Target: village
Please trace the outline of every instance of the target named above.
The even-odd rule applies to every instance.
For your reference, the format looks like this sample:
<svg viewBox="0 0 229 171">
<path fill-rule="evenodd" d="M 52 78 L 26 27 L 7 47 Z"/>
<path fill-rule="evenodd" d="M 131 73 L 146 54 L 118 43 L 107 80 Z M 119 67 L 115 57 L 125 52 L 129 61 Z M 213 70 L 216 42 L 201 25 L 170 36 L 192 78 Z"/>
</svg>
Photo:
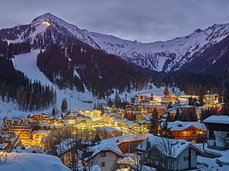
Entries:
<svg viewBox="0 0 229 171">
<path fill-rule="evenodd" d="M 229 161 L 225 159 L 229 156 L 226 152 L 229 148 L 229 117 L 221 112 L 223 105 L 223 97 L 218 94 L 213 94 L 207 93 L 203 97 L 188 95 L 177 96 L 171 93 L 166 87 L 164 91 L 164 96 L 159 96 L 152 94 L 146 94 L 135 97 L 130 104 L 126 104 L 124 108 L 118 107 L 114 104 L 101 104 L 99 109 L 90 110 L 80 110 L 70 111 L 63 113 L 58 117 L 44 113 L 39 113 L 27 116 L 27 119 L 6 119 L 3 121 L 0 133 L 0 150 L 7 152 L 14 152 L 28 151 L 35 153 L 45 153 L 58 156 L 66 166 L 73 170 L 82 170 L 89 169 L 95 166 L 99 167 L 101 171 L 116 170 L 121 171 L 136 170 L 134 171 L 151 170 L 183 170 L 206 169 L 210 167 L 216 167 L 229 168 Z"/>
</svg>

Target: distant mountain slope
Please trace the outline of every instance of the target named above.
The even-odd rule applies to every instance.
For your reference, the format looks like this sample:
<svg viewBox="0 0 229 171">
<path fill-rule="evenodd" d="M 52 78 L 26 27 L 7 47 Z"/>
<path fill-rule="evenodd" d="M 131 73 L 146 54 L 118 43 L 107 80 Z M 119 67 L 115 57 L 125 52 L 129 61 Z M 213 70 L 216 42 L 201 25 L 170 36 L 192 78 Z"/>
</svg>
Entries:
<svg viewBox="0 0 229 171">
<path fill-rule="evenodd" d="M 16 44 L 20 42 L 25 42 L 30 44 L 33 49 L 43 49 L 39 54 L 37 64 L 38 68 L 47 76 L 52 83 L 56 83 L 61 89 L 66 88 L 76 89 L 81 92 L 88 90 L 93 93 L 93 96 L 104 97 L 112 93 L 113 89 L 119 90 L 121 92 L 126 90 L 143 88 L 148 81 L 150 76 L 138 66 L 115 55 L 109 54 L 101 49 L 93 40 L 89 35 L 85 34 L 85 30 L 81 30 L 77 27 L 66 22 L 50 14 L 45 14 L 36 18 L 28 25 L 23 26 L 23 29 L 19 26 L 11 29 L 7 29 L 0 31 L 0 37 L 3 33 L 5 35 L 1 38 L 11 44 Z M 35 67 L 33 66 L 28 66 L 27 68 Z M 21 33 L 17 31 L 21 29 Z"/>
<path fill-rule="evenodd" d="M 79 92 L 75 90 L 71 90 L 67 88 L 62 90 L 61 90 L 54 84 L 41 72 L 37 66 L 36 61 L 37 63 L 37 56 L 39 52 L 39 51 L 35 50 L 37 51 L 31 51 L 30 53 L 22 54 L 18 55 L 13 58 L 13 64 L 16 70 L 20 71 L 26 75 L 32 82 L 36 81 L 36 80 L 41 82 L 42 84 L 47 85 L 53 88 L 56 92 L 56 103 L 57 104 L 53 105 L 58 107 L 61 106 L 61 102 L 65 97 L 68 101 L 69 105 L 72 109 L 93 109 L 93 104 L 85 103 L 81 102 L 84 101 L 93 101 L 93 95 L 87 90 L 85 90 L 85 93 Z"/>
<path fill-rule="evenodd" d="M 22 26 L 18 26 L 11 29 L 5 29 L 0 31 L 0 36 L 2 39 L 6 39 L 10 42 L 30 41 L 35 47 L 44 46 L 51 41 L 53 42 L 62 44 L 70 40 L 80 41 L 89 45 L 94 48 L 103 50 L 108 53 L 117 55 L 128 61 L 132 62 L 144 68 L 148 68 L 152 70 L 169 72 L 178 70 L 193 60 L 198 61 L 201 53 L 210 47 L 221 41 L 229 35 L 229 24 L 216 24 L 204 30 L 197 29 L 197 30 L 187 36 L 181 37 L 166 41 L 160 41 L 152 43 L 142 43 L 135 41 L 124 40 L 113 36 L 88 31 L 68 23 L 57 17 L 49 13 L 47 13 L 34 19 L 30 24 Z M 219 58 L 217 56 L 215 60 L 216 62 Z"/>
<path fill-rule="evenodd" d="M 218 42 L 225 38 L 229 33 L 229 25 L 214 25 L 205 30 L 197 30 L 188 36 L 182 37 L 167 41 L 163 41 L 151 43 L 144 43 L 134 42 L 123 40 L 110 36 L 103 35 L 96 33 L 89 33 L 93 39 L 101 48 L 110 53 L 116 54 L 125 58 L 129 61 L 133 62 L 138 65 L 147 68 L 158 71 L 163 71 L 167 72 L 172 71 L 179 70 L 181 66 L 191 61 L 196 53 L 201 53 L 206 48 L 213 45 Z"/>
<path fill-rule="evenodd" d="M 191 62 L 187 63 L 181 67 L 180 72 L 199 72 L 209 74 L 225 74 L 229 73 L 229 37 L 226 37 L 226 38 L 219 42 L 207 48 L 201 53 L 199 53 L 195 54 L 193 58 L 194 58 Z"/>
</svg>

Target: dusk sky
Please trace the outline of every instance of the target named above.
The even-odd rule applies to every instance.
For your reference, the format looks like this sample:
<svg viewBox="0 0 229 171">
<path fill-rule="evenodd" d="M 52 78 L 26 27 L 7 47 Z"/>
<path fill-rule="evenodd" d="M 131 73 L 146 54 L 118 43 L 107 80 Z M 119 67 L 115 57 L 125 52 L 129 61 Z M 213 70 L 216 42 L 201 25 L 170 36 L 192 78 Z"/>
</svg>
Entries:
<svg viewBox="0 0 229 171">
<path fill-rule="evenodd" d="M 180 36 L 186 35 L 199 28 L 201 29 L 205 29 L 215 23 L 229 23 L 229 0 L 112 0 L 114 1 L 108 0 L 0 0 L 0 28 L 11 27 L 17 25 L 30 23 L 34 18 L 47 12 L 49 12 L 79 27 L 79 28 L 106 34 L 111 34 L 118 37 L 131 40 L 135 40 L 143 42 L 151 42 L 159 40 L 166 40 Z"/>
</svg>

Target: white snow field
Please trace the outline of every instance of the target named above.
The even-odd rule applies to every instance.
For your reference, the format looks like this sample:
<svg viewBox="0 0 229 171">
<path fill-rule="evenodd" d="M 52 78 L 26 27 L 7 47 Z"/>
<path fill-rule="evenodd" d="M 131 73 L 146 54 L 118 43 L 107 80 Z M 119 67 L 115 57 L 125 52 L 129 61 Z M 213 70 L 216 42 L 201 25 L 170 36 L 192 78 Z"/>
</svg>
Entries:
<svg viewBox="0 0 229 171">
<path fill-rule="evenodd" d="M 51 20 L 52 26 L 60 26 L 66 30 L 72 35 L 87 44 L 95 48 L 103 49 L 106 52 L 120 56 L 124 59 L 129 60 L 142 67 L 147 68 L 153 69 L 157 71 L 162 71 L 165 65 L 167 60 L 171 60 L 171 54 L 175 54 L 173 59 L 166 69 L 166 71 L 170 71 L 175 66 L 178 64 L 177 70 L 191 59 L 194 53 L 203 51 L 207 46 L 215 44 L 223 39 L 228 36 L 229 32 L 229 24 L 216 24 L 204 30 L 197 30 L 190 34 L 185 36 L 166 41 L 158 41 L 151 43 L 141 43 L 141 42 L 125 40 L 111 35 L 107 35 L 88 31 L 85 29 L 81 29 L 74 25 L 70 24 L 59 18 L 49 13 L 47 13 L 34 19 L 31 25 L 35 27 L 35 32 L 30 34 L 29 37 L 33 39 L 36 34 L 44 32 L 48 26 L 44 23 L 47 19 Z M 24 35 L 22 33 L 21 37 Z M 137 59 L 142 59 L 140 60 L 135 60 Z M 143 58 L 143 62 L 141 62 Z"/>
<path fill-rule="evenodd" d="M 27 116 L 28 114 L 39 113 L 37 112 L 51 113 L 53 107 L 57 107 L 60 110 L 62 99 L 66 98 L 68 102 L 68 105 L 70 105 L 72 110 L 76 110 L 78 109 L 85 110 L 89 110 L 93 109 L 94 105 L 93 103 L 85 103 L 81 101 L 88 101 L 90 100 L 96 102 L 96 98 L 93 97 L 92 93 L 87 90 L 86 89 L 85 93 L 79 92 L 75 90 L 66 89 L 60 90 L 56 85 L 51 83 L 47 77 L 40 71 L 36 64 L 37 58 L 37 56 L 39 52 L 38 50 L 34 50 L 29 53 L 17 55 L 12 59 L 15 69 L 20 71 L 24 73 L 27 77 L 33 81 L 37 80 L 41 82 L 43 85 L 47 85 L 51 86 L 56 90 L 57 94 L 57 105 L 41 111 L 24 112 L 19 110 L 17 104 L 12 102 L 7 103 L 3 102 L 0 98 L 0 120 L 1 120 L 6 116 L 8 117 L 6 118 L 18 117 L 22 118 Z"/>
<path fill-rule="evenodd" d="M 66 98 L 68 102 L 71 107 L 71 109 L 91 109 L 93 108 L 93 104 L 85 103 L 81 101 L 84 101 L 89 100 L 93 101 L 94 99 L 92 93 L 90 93 L 87 89 L 84 94 L 75 90 L 65 89 L 60 90 L 57 86 L 50 82 L 48 78 L 41 72 L 37 66 L 36 61 L 37 63 L 37 56 L 39 52 L 38 50 L 34 50 L 29 53 L 17 55 L 13 58 L 13 62 L 15 69 L 20 71 L 24 73 L 27 77 L 33 81 L 37 80 L 41 82 L 44 85 L 48 85 L 54 88 L 57 92 L 57 107 L 60 107 L 62 100 L 62 99 Z"/>
<path fill-rule="evenodd" d="M 37 80 L 41 82 L 42 85 L 47 85 L 51 86 L 56 90 L 57 94 L 57 102 L 56 106 L 52 106 L 45 110 L 39 111 L 25 112 L 18 110 L 17 104 L 12 102 L 7 103 L 0 100 L 0 119 L 6 116 L 9 118 L 16 116 L 17 117 L 25 117 L 29 114 L 39 113 L 37 112 L 51 113 L 53 107 L 57 107 L 60 110 L 62 99 L 66 98 L 69 106 L 71 110 L 78 110 L 76 109 L 85 110 L 92 110 L 95 102 L 96 104 L 99 100 L 95 97 L 93 97 L 92 93 L 87 90 L 84 93 L 73 90 L 68 89 L 68 88 L 61 90 L 55 84 L 51 83 L 47 77 L 40 71 L 36 64 L 37 60 L 37 56 L 40 50 L 33 50 L 29 53 L 17 55 L 12 59 L 15 69 L 20 71 L 24 73 L 27 77 L 33 81 Z M 160 100 L 163 95 L 164 87 L 158 88 L 152 84 L 147 86 L 146 86 L 144 90 L 138 91 L 124 92 L 120 94 L 121 99 L 125 100 L 130 102 L 132 97 L 139 95 L 150 95 L 152 92 L 154 95 L 154 97 L 160 101 Z M 115 98 L 115 92 L 110 96 L 111 100 Z M 175 94 L 180 93 L 180 89 L 175 89 Z M 93 103 L 86 103 L 81 101 L 93 101 Z M 104 100 L 100 100 L 100 102 L 104 102 Z M 171 87 L 169 90 L 172 92 Z"/>
<path fill-rule="evenodd" d="M 53 156 L 45 154 L 27 153 L 17 153 L 13 152 L 13 153 L 4 154 L 4 155 L 2 158 L 4 159 L 0 161 L 0 171 L 70 171 L 70 169 L 65 166 L 64 165 L 61 161 L 60 158 Z M 2 152 L 0 152 L 0 157 L 2 154 Z"/>
<path fill-rule="evenodd" d="M 210 158 L 198 156 L 197 159 L 198 164 L 199 162 L 199 167 L 201 171 L 228 171 L 229 169 L 229 150 L 222 150 L 212 149 L 207 147 L 207 144 L 205 144 L 205 150 L 209 153 L 221 156 L 222 157 Z M 203 144 L 197 144 L 198 147 L 203 150 Z M 219 167 L 218 163 L 222 163 L 221 167 L 220 165 Z"/>
</svg>

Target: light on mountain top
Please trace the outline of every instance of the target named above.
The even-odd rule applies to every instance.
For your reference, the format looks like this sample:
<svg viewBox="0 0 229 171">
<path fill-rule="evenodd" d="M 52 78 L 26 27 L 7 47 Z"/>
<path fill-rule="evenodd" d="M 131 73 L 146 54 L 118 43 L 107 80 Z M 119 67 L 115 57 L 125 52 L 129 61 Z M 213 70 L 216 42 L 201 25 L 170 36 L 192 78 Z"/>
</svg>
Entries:
<svg viewBox="0 0 229 171">
<path fill-rule="evenodd" d="M 42 21 L 42 24 L 49 26 L 51 25 L 51 23 L 47 21 Z"/>
</svg>

